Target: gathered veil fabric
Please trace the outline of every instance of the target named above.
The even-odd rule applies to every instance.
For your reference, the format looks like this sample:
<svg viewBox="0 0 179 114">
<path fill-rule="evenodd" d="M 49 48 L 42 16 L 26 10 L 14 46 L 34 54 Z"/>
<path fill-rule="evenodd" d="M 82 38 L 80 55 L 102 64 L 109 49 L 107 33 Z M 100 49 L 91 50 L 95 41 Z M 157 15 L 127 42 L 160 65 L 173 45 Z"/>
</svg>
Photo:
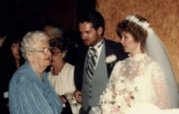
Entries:
<svg viewBox="0 0 179 114">
<path fill-rule="evenodd" d="M 146 50 L 149 56 L 151 57 L 156 61 L 157 61 L 163 70 L 165 74 L 166 81 L 168 93 L 169 93 L 169 97 L 171 102 L 171 108 L 175 108 L 179 107 L 179 94 L 177 85 L 175 77 L 175 74 L 172 68 L 172 65 L 171 65 L 169 57 L 166 49 L 162 42 L 161 42 L 159 38 L 155 33 L 152 28 L 149 28 L 148 31 L 147 43 L 146 48 L 148 50 Z"/>
</svg>

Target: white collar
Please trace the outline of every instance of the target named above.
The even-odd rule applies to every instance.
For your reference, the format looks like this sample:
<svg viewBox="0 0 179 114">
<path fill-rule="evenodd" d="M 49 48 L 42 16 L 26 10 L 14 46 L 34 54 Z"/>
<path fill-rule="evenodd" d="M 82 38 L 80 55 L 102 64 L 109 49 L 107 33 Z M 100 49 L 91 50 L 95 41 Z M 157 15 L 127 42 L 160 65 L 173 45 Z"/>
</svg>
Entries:
<svg viewBox="0 0 179 114">
<path fill-rule="evenodd" d="M 97 48 L 99 48 L 103 45 L 104 41 L 103 39 L 96 44 L 97 45 L 91 46 L 88 48 L 93 48 L 97 50 L 99 49 Z"/>
</svg>

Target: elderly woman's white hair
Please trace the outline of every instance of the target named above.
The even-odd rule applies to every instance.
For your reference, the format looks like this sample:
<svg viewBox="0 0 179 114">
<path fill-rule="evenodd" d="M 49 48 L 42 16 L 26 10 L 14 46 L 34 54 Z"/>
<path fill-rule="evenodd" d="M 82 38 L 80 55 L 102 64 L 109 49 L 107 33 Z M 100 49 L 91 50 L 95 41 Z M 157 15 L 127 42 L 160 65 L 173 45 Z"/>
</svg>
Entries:
<svg viewBox="0 0 179 114">
<path fill-rule="evenodd" d="M 21 47 L 22 57 L 23 55 L 24 59 L 27 59 L 27 53 L 31 50 L 35 48 L 33 47 L 37 46 L 35 44 L 40 41 L 45 40 L 49 40 L 49 38 L 46 34 L 45 32 L 39 31 L 33 31 L 26 33 L 24 37 L 23 38 L 22 42 L 21 43 Z"/>
</svg>

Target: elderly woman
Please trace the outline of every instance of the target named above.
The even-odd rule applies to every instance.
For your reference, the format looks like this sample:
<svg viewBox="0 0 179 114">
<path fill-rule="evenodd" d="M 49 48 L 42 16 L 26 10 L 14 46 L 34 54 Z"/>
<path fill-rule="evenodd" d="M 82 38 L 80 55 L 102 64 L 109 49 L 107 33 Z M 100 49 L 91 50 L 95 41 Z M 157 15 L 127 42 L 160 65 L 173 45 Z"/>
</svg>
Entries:
<svg viewBox="0 0 179 114">
<path fill-rule="evenodd" d="M 26 61 L 25 64 L 20 67 L 14 74 L 10 82 L 9 95 L 9 101 L 10 113 L 13 114 L 60 114 L 62 109 L 62 104 L 59 99 L 48 80 L 47 74 L 44 70 L 50 65 L 51 57 L 51 53 L 49 49 L 49 37 L 44 33 L 40 31 L 32 31 L 34 32 L 30 32 L 25 35 L 21 44 L 22 46 L 22 53 Z"/>
</svg>

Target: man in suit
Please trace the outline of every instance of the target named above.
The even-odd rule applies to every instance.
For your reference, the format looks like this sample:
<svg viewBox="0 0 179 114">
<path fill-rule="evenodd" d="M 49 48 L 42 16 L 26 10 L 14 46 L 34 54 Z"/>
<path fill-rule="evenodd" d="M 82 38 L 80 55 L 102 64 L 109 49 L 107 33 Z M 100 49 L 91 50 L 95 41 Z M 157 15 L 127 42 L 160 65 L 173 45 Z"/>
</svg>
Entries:
<svg viewBox="0 0 179 114">
<path fill-rule="evenodd" d="M 82 107 L 80 111 L 80 114 L 88 114 L 91 110 L 92 108 L 97 106 L 99 102 L 99 98 L 105 88 L 112 70 L 114 65 L 116 61 L 121 60 L 122 60 L 127 57 L 127 55 L 123 50 L 122 45 L 106 39 L 104 37 L 104 32 L 105 24 L 103 16 L 98 12 L 96 11 L 92 11 L 94 12 L 90 12 L 90 14 L 79 19 L 79 30 L 81 34 L 81 37 L 83 41 L 84 45 L 88 47 L 86 51 L 84 47 L 83 50 L 80 50 L 81 53 L 84 52 L 83 54 L 79 56 L 77 64 L 75 70 L 75 82 L 77 90 L 76 89 L 75 96 L 77 101 L 82 103 Z M 95 50 L 95 60 L 95 64 L 93 67 L 93 71 L 89 71 L 89 63 L 90 65 L 88 58 L 89 60 L 88 53 L 89 55 L 91 49 Z M 93 72 L 90 75 L 90 79 L 89 76 L 89 72 Z"/>
</svg>

